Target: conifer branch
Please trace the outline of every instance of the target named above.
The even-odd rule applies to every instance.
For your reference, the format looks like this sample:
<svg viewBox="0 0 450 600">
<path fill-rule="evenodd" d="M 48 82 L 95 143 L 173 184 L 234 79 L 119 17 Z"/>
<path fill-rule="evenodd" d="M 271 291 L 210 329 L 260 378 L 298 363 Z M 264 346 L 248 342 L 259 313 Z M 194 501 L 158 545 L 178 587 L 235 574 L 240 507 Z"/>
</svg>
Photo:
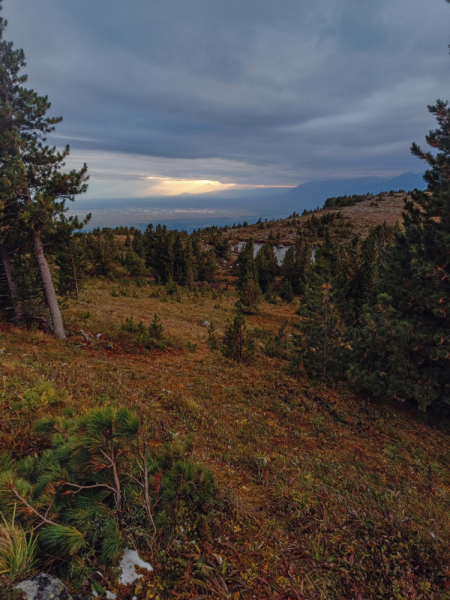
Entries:
<svg viewBox="0 0 450 600">
<path fill-rule="evenodd" d="M 110 490 L 114 493 L 116 492 L 115 488 L 106 484 L 98 484 L 87 486 L 82 486 L 68 482 L 62 482 L 62 485 L 65 485 L 78 488 L 78 491 L 74 493 L 78 493 L 83 490 L 88 489 L 92 489 L 102 487 L 106 488 Z"/>
<path fill-rule="evenodd" d="M 12 484 L 9 484 L 8 486 L 16 497 L 19 500 L 34 514 L 39 518 L 40 518 L 42 522 L 53 526 L 59 526 L 59 524 L 47 518 L 48 510 L 50 509 L 51 505 L 47 511 L 45 516 L 41 514 L 35 509 L 23 498 Z"/>
</svg>

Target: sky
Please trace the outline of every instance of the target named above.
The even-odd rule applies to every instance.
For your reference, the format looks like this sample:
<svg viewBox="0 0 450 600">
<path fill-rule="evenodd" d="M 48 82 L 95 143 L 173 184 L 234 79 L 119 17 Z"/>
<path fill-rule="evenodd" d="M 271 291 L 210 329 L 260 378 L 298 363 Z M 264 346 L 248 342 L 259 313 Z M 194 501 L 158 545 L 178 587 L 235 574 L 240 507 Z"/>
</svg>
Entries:
<svg viewBox="0 0 450 600">
<path fill-rule="evenodd" d="M 424 172 L 425 166 L 408 151 L 413 140 L 422 143 L 435 122 L 426 107 L 438 98 L 449 99 L 450 58 L 448 54 L 450 5 L 442 0 L 180 0 L 3 0 L 3 16 L 10 22 L 5 37 L 26 51 L 29 85 L 52 101 L 51 113 L 65 117 L 50 140 L 58 146 L 71 144 L 70 168 L 87 162 L 91 179 L 87 199 L 169 196 L 260 186 L 288 188 L 306 181 L 365 176 L 395 176 L 407 171 Z"/>
</svg>

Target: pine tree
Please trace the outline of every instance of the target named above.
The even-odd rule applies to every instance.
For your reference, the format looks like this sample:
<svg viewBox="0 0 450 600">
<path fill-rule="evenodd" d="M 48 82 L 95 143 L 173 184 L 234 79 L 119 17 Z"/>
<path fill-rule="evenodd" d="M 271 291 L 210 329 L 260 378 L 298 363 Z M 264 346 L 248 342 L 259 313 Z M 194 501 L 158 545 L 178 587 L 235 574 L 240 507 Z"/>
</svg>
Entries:
<svg viewBox="0 0 450 600">
<path fill-rule="evenodd" d="M 158 341 L 161 341 L 163 338 L 164 328 L 161 323 L 159 318 L 155 312 L 152 321 L 148 329 L 148 332 L 149 336 Z"/>
<path fill-rule="evenodd" d="M 238 361 L 250 360 L 254 353 L 254 347 L 252 342 L 248 339 L 247 334 L 245 320 L 242 307 L 238 305 L 237 310 L 237 315 L 232 323 L 228 328 L 225 333 L 221 350 L 223 355 L 228 358 Z"/>
<path fill-rule="evenodd" d="M 288 279 L 284 279 L 281 286 L 279 294 L 281 299 L 285 302 L 290 303 L 292 303 L 294 299 L 294 295 L 290 281 Z"/>
<path fill-rule="evenodd" d="M 90 268 L 93 275 L 108 277 L 113 277 L 115 270 L 114 264 L 118 257 L 118 246 L 114 234 L 110 231 L 106 231 L 102 232 L 97 229 L 90 234 L 86 236 L 86 254 L 90 263 Z"/>
<path fill-rule="evenodd" d="M 214 249 L 209 251 L 202 254 L 202 258 L 199 265 L 198 274 L 199 281 L 205 281 L 209 283 L 213 283 L 216 279 L 218 270 L 218 266 Z"/>
<path fill-rule="evenodd" d="M 302 371 L 313 377 L 319 377 L 326 378 L 340 372 L 339 365 L 343 358 L 342 354 L 346 345 L 344 331 L 339 313 L 334 302 L 332 284 L 326 281 L 320 274 L 313 272 L 310 277 L 310 281 L 306 287 L 305 293 L 297 313 L 301 317 L 298 325 L 299 333 L 293 335 L 293 348 L 292 361 L 294 369 Z"/>
<path fill-rule="evenodd" d="M 257 311 L 259 308 L 259 303 L 261 295 L 261 289 L 258 282 L 258 275 L 255 262 L 253 261 L 248 263 L 248 267 L 239 290 L 239 295 L 240 301 L 247 311 Z"/>
<path fill-rule="evenodd" d="M 238 263 L 238 277 L 237 286 L 239 293 L 240 301 L 245 308 L 252 311 L 258 310 L 261 293 L 261 289 L 259 285 L 259 280 L 258 271 L 254 255 L 254 242 L 252 237 L 244 246 L 238 256 L 237 265 Z"/>
<path fill-rule="evenodd" d="M 430 406 L 437 408 L 450 404 L 450 111 L 448 104 L 440 100 L 428 110 L 436 116 L 439 128 L 430 132 L 426 139 L 428 143 L 438 153 L 424 152 L 416 144 L 412 144 L 412 153 L 428 163 L 430 167 L 423 176 L 428 185 L 427 192 L 414 191 L 411 201 L 405 201 L 404 232 L 398 234 L 379 274 L 378 297 L 375 302 L 367 307 L 361 331 L 355 331 L 355 346 L 358 350 L 351 371 L 352 376 L 378 394 L 385 394 L 416 402 L 423 410 Z"/>
<path fill-rule="evenodd" d="M 352 327 L 359 327 L 365 305 L 375 301 L 378 292 L 379 276 L 399 229 L 399 225 L 389 226 L 383 224 L 372 228 L 365 240 L 356 235 L 348 245 L 340 245 L 337 249 L 337 270 L 334 282 L 336 303 L 347 326 Z"/>
<path fill-rule="evenodd" d="M 57 338 L 65 338 L 64 328 L 49 267 L 44 252 L 43 238 L 51 233 L 56 218 L 66 212 L 65 201 L 74 199 L 75 195 L 86 190 L 87 167 L 65 174 L 60 172 L 69 153 L 69 146 L 61 153 L 45 144 L 45 135 L 51 132 L 62 119 L 45 116 L 50 107 L 47 97 L 42 97 L 22 86 L 28 79 L 19 72 L 26 65 L 23 50 L 14 50 L 12 43 L 4 41 L 3 35 L 7 22 L 0 17 L 0 143 L 0 204 L 2 208 L 0 230 L 7 246 L 10 241 L 18 236 L 13 234 L 21 227 L 25 228 L 31 243 L 42 282 L 46 301 L 51 317 L 54 334 Z M 13 284 L 11 299 L 16 296 Z M 10 218 L 14 214 L 15 222 Z"/>
<path fill-rule="evenodd" d="M 35 431 L 46 440 L 46 450 L 40 455 L 26 457 L 19 461 L 3 457 L 0 478 L 0 511 L 7 520 L 14 516 L 25 530 L 37 528 L 39 551 L 43 559 L 51 557 L 52 567 L 61 576 L 82 585 L 85 579 L 90 579 L 99 565 L 110 566 L 120 561 L 124 543 L 122 531 L 134 523 L 147 532 L 147 541 L 171 529 L 182 505 L 185 520 L 193 522 L 206 512 L 214 497 L 214 484 L 212 474 L 200 466 L 193 464 L 189 457 L 192 453 L 192 441 L 189 437 L 184 443 L 166 445 L 159 453 L 149 454 L 151 438 L 148 429 L 135 414 L 125 408 L 104 407 L 89 412 L 78 419 L 48 417 L 36 423 Z M 139 540 L 131 539 L 133 545 Z"/>
<path fill-rule="evenodd" d="M 211 350 L 217 350 L 218 348 L 218 341 L 216 331 L 213 323 L 211 322 L 209 326 L 207 331 L 208 335 L 208 343 Z"/>
<path fill-rule="evenodd" d="M 72 235 L 74 231 L 79 231 L 89 220 L 90 214 L 82 223 L 77 218 L 71 217 L 67 219 L 63 216 L 58 224 L 57 233 L 55 237 L 55 264 L 59 267 L 58 276 L 58 295 L 67 297 L 70 296 L 78 300 L 80 290 L 87 268 L 87 258 L 85 254 L 85 247 L 79 236 Z"/>
<path fill-rule="evenodd" d="M 265 242 L 258 252 L 255 259 L 256 268 L 258 273 L 258 283 L 263 293 L 267 292 L 270 287 L 272 286 L 279 271 L 279 268 L 273 245 Z"/>
<path fill-rule="evenodd" d="M 135 229 L 133 239 L 131 245 L 132 249 L 139 258 L 145 260 L 145 256 L 144 237 L 140 229 Z"/>
<path fill-rule="evenodd" d="M 131 247 L 128 247 L 124 257 L 123 264 L 128 273 L 133 276 L 140 277 L 144 275 L 145 271 L 145 261 L 137 254 L 134 251 Z"/>
<path fill-rule="evenodd" d="M 255 265 L 254 260 L 254 242 L 253 238 L 249 238 L 251 239 L 245 243 L 243 247 L 239 253 L 237 261 L 238 269 L 238 277 L 237 286 L 239 290 L 242 286 L 247 276 L 247 272 L 250 270 L 256 272 L 256 277 L 258 276 Z"/>
<path fill-rule="evenodd" d="M 281 267 L 282 286 L 285 281 L 288 281 L 294 293 L 298 295 L 302 295 L 304 291 L 306 282 L 308 268 L 311 263 L 311 250 L 309 244 L 307 244 L 302 235 L 298 235 L 295 246 L 290 246 L 284 255 Z"/>
</svg>

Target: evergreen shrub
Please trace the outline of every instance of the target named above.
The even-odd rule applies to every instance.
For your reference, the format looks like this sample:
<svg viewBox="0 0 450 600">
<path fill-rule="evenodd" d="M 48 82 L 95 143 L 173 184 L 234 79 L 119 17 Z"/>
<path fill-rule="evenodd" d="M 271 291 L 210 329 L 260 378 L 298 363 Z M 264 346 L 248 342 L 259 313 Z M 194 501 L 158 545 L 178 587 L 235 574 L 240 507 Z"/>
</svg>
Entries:
<svg viewBox="0 0 450 600">
<path fill-rule="evenodd" d="M 149 452 L 150 435 L 137 416 L 126 408 L 103 407 L 78 418 L 45 418 L 35 423 L 35 430 L 48 440 L 50 447 L 39 456 L 31 455 L 19 460 L 3 457 L 0 478 L 0 510 L 7 521 L 16 520 L 16 526 L 26 531 L 37 531 L 37 555 L 42 559 L 53 557 L 53 568 L 59 575 L 81 585 L 84 580 L 91 578 L 98 567 L 116 565 L 125 546 L 149 544 L 156 539 L 169 541 L 182 514 L 186 530 L 195 522 L 197 528 L 202 526 L 214 499 L 214 484 L 211 472 L 196 464 L 189 458 L 192 451 L 192 439 L 167 445 L 157 451 Z"/>
</svg>

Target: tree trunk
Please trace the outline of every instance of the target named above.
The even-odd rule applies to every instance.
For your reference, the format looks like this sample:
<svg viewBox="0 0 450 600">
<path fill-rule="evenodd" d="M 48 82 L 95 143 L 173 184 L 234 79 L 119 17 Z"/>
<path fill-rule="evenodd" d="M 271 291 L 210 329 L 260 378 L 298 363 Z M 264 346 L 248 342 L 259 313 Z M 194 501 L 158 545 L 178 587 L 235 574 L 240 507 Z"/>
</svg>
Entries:
<svg viewBox="0 0 450 600">
<path fill-rule="evenodd" d="M 35 253 L 35 257 L 37 261 L 40 274 L 43 283 L 45 296 L 51 316 L 54 336 L 58 339 L 66 339 L 62 318 L 55 291 L 49 267 L 45 256 L 42 242 L 38 232 L 33 231 L 33 241 Z"/>
<path fill-rule="evenodd" d="M 76 297 L 77 302 L 79 298 L 79 291 L 78 286 L 77 273 L 75 264 L 73 256 L 73 250 L 70 241 L 69 242 L 69 247 L 71 258 L 73 270 L 75 287 Z"/>
<path fill-rule="evenodd" d="M 10 293 L 10 297 L 12 303 L 16 321 L 18 325 L 22 325 L 26 317 L 21 305 L 18 287 L 14 277 L 12 265 L 7 253 L 5 246 L 2 243 L 1 248 L 1 256 L 3 267 L 5 274 Z"/>
</svg>

